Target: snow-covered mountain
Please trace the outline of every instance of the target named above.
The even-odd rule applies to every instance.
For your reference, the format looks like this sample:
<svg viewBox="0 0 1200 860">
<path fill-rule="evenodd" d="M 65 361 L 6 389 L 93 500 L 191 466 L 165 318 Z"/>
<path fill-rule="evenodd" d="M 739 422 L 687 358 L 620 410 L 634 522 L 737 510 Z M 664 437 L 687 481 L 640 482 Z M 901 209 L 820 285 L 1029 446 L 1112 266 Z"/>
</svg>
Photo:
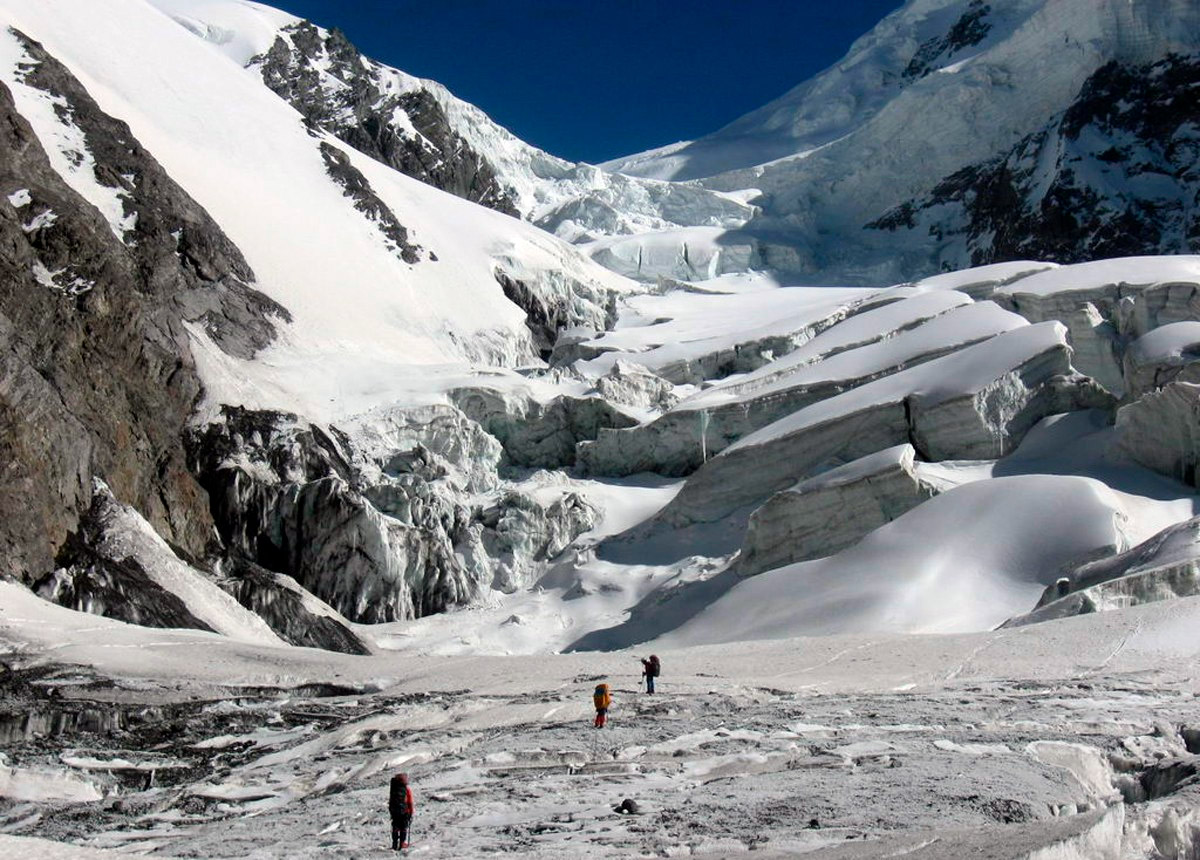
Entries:
<svg viewBox="0 0 1200 860">
<path fill-rule="evenodd" d="M 154 6 L 261 78 L 264 84 L 294 106 L 309 124 L 401 172 L 456 195 L 523 218 L 571 241 L 599 236 L 684 227 L 737 228 L 755 211 L 738 197 L 688 184 L 640 180 L 557 158 L 518 139 L 476 107 L 457 98 L 437 82 L 419 79 L 365 57 L 340 33 L 254 3 L 180 0 L 154 0 Z"/>
<path fill-rule="evenodd" d="M 855 43 L 842 61 L 776 100 L 702 139 L 606 163 L 606 168 L 638 176 L 691 180 L 720 189 L 760 188 L 762 213 L 737 238 L 756 247 L 761 264 L 807 277 L 880 282 L 1027 256 L 1069 261 L 1132 253 L 1178 253 L 1194 249 L 1195 233 L 1189 232 L 1197 189 L 1191 165 L 1190 83 L 1200 42 L 1200 8 L 1188 0 L 911 0 Z"/>
<path fill-rule="evenodd" d="M 836 68 L 709 139 L 620 164 L 648 179 L 564 162 L 523 143 L 438 85 L 364 59 L 341 35 L 243 0 L 0 0 L 0 665 L 0 849 L 43 850 L 6 832 L 201 855 L 370 853 L 381 774 L 404 766 L 428 794 L 429 856 L 475 856 L 501 848 L 550 857 L 616 853 L 739 856 L 764 845 L 826 857 L 967 856 L 1002 845 L 1007 857 L 1191 858 L 1196 854 L 1196 623 L 1200 613 L 1200 256 L 1090 256 L 1185 248 L 1194 236 L 1194 8 L 1179 2 L 914 0 L 888 18 Z M 636 700 L 623 679 L 634 644 L 666 655 L 663 695 Z M 593 684 L 608 677 L 617 691 L 613 732 L 578 738 Z M 660 826 L 616 814 L 597 789 L 644 801 Z M 793 272 L 839 274 L 817 287 Z"/>
<path fill-rule="evenodd" d="M 578 598 L 571 626 L 546 638 L 542 605 L 532 638 L 515 628 L 474 647 L 504 651 L 634 641 L 667 633 L 742 577 L 821 559 L 831 572 L 869 552 L 875 533 L 915 506 L 920 533 L 963 534 L 940 495 L 983 478 L 1023 476 L 972 490 L 986 508 L 1029 493 L 1078 498 L 1081 514 L 1048 556 L 999 570 L 978 534 L 969 542 L 998 592 L 968 584 L 959 609 L 907 597 L 912 608 L 881 621 L 874 611 L 827 613 L 814 595 L 815 629 L 789 610 L 790 632 L 977 629 L 1029 611 L 1062 566 L 1098 552 L 1119 552 L 1193 515 L 1190 489 L 1150 478 L 1148 470 L 1193 483 L 1188 450 L 1149 442 L 1139 427 L 1185 420 L 1187 385 L 1189 352 L 1141 344 L 1158 328 L 1194 324 L 1195 259 L 1139 258 L 1056 269 L 1053 262 L 1011 262 L 890 288 L 798 288 L 761 274 L 719 275 L 732 247 L 719 227 L 680 227 L 634 237 L 666 252 L 637 259 L 638 272 L 678 269 L 671 236 L 690 249 L 703 229 L 723 252 L 706 263 L 685 254 L 687 283 L 662 279 L 651 293 L 596 263 L 621 268 L 631 222 L 574 246 L 498 208 L 535 219 L 580 189 L 536 167 L 552 162 L 437 86 L 366 60 L 338 34 L 241 0 L 122 0 L 98 15 L 89 3 L 59 0 L 43 6 L 8 5 L 3 71 L 14 138 L 7 167 L 12 374 L 12 469 L 7 570 L 61 602 L 126 619 L 213 628 L 187 600 L 155 613 L 138 594 L 163 590 L 153 568 L 165 564 L 220 583 L 289 640 L 368 648 L 346 623 L 401 622 L 492 599 L 520 618 L 520 595 L 535 583 Z M 912 3 L 855 46 L 856 60 L 778 102 L 771 123 L 820 92 L 858 92 L 844 78 L 923 46 L 888 85 L 895 99 L 931 98 L 927 79 L 977 75 L 1019 49 L 1046 48 L 1046 26 L 1067 26 L 1071 3 L 1050 7 Z M 1163 101 L 1192 66 L 1175 57 L 1127 80 L 1111 62 L 1096 73 L 1111 83 L 1068 114 L 1059 136 L 1101 145 L 1088 122 L 1130 139 L 1184 123 Z M 1090 50 L 1157 51 L 1157 31 L 1109 33 L 1102 14 Z M 128 537 L 132 515 L 165 538 L 180 558 Z M 836 529 L 819 526 L 823 504 L 853 504 L 856 514 Z M 612 175 L 590 191 L 679 187 Z M 1008 232 L 1039 248 L 1054 237 L 1010 218 Z M 1135 100 L 1098 115 L 1121 81 L 1136 80 Z M 877 100 L 850 117 L 865 130 L 894 107 Z M 23 419 L 19 404 L 46 396 L 57 390 L 56 407 Z M 1030 433 L 1063 447 L 1040 457 L 1028 468 Z M 864 606 L 895 606 L 887 588 L 864 585 Z M 653 571 L 637 589 L 618 584 L 630 563 Z M 634 606 L 647 599 L 681 608 L 644 620 Z M 1072 432 L 1099 454 L 1071 460 Z M 1094 430 L 1121 405 L 1124 431 Z M 902 210 L 932 219 L 950 202 Z M 1094 416 L 1046 429 L 1059 413 Z M 917 546 L 901 570 L 927 566 Z M 872 495 L 895 479 L 898 497 Z M 1100 526 L 1110 510 L 1124 525 Z"/>
</svg>

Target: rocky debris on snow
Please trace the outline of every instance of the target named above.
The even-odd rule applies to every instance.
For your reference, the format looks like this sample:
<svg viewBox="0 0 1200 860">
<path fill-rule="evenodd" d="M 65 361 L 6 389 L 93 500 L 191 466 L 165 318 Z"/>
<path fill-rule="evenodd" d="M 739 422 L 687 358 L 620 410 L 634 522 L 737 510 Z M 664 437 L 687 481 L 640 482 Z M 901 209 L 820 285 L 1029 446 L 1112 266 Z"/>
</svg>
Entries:
<svg viewBox="0 0 1200 860">
<path fill-rule="evenodd" d="M 738 562 L 739 574 L 750 575 L 800 561 L 829 556 L 854 543 L 867 533 L 893 520 L 938 492 L 935 485 L 923 479 L 915 469 L 915 448 L 906 443 L 862 458 L 809 479 L 774 495 L 751 515 L 745 541 Z"/>
<path fill-rule="evenodd" d="M 1023 319 L 988 302 L 972 303 L 959 294 L 962 304 L 953 304 L 955 294 L 941 293 L 928 296 L 941 302 L 942 312 L 908 321 L 908 325 L 849 343 L 837 336 L 842 325 L 856 331 L 858 320 L 896 308 L 904 302 L 860 315 L 829 329 L 806 344 L 762 368 L 696 395 L 649 423 L 625 430 L 602 430 L 594 443 L 580 445 L 579 462 L 593 475 L 622 476 L 648 470 L 671 476 L 686 475 L 739 439 L 805 407 L 871 381 L 913 367 L 1025 324 Z M 907 301 L 928 304 L 924 297 Z"/>
<path fill-rule="evenodd" d="M 1186 382 L 1172 382 L 1158 391 L 1146 394 L 1138 400 L 1117 410 L 1116 429 L 1121 450 L 1139 464 L 1190 486 L 1198 486 L 1197 465 L 1200 461 L 1200 444 L 1195 431 L 1200 418 L 1200 385 Z"/>
<path fill-rule="evenodd" d="M 1019 626 L 1075 615 L 1120 609 L 1151 602 L 1200 595 L 1200 517 L 1195 517 L 1165 529 L 1137 546 L 1116 555 L 1087 563 L 1066 571 L 1062 580 L 1047 588 L 1034 611 L 1006 622 L 1005 626 Z"/>
<path fill-rule="evenodd" d="M 421 248 L 409 241 L 408 232 L 388 206 L 376 195 L 369 182 L 353 164 L 344 152 L 326 141 L 321 141 L 320 150 L 328 174 L 343 191 L 344 195 L 353 201 L 354 208 L 374 224 L 389 245 L 389 249 L 407 263 L 412 264 L 420 260 Z"/>
<path fill-rule="evenodd" d="M 923 460 L 995 458 L 1011 452 L 1032 426 L 1047 415 L 1079 409 L 1109 407 L 1113 400 L 1090 379 L 1079 374 L 1072 368 L 1065 328 L 1057 323 L 1045 323 L 1012 330 L 944 357 L 871 382 L 805 408 L 738 441 L 695 472 L 657 519 L 676 525 L 715 521 L 746 505 L 756 503 L 802 479 L 885 448 L 910 442 Z"/>
<path fill-rule="evenodd" d="M 145 626 L 197 629 L 216 632 L 248 642 L 277 645 L 279 641 L 260 618 L 245 609 L 204 574 L 179 558 L 134 509 L 117 501 L 105 483 L 96 480 L 91 508 L 59 555 L 63 565 L 36 585 L 39 595 L 73 609 Z"/>
<path fill-rule="evenodd" d="M 0 369 L 0 446 L 5 450 L 7 467 L 0 481 L 0 570 L 28 581 L 53 570 L 55 553 L 92 502 L 91 477 L 102 475 L 119 497 L 142 511 L 157 531 L 192 555 L 201 555 L 210 537 L 211 524 L 202 490 L 186 470 L 181 435 L 201 390 L 185 324 L 194 323 L 228 354 L 248 359 L 274 338 L 276 320 L 288 318 L 285 310 L 250 287 L 254 276 L 241 254 L 206 212 L 177 185 L 120 121 L 104 114 L 72 74 L 31 40 L 15 33 L 27 57 L 21 69 L 21 99 L 53 99 L 65 139 L 79 141 L 77 182 L 112 198 L 111 212 L 95 208 L 53 168 L 43 146 L 59 146 L 58 140 L 39 141 L 7 86 L 0 89 L 4 136 L 0 153 Z"/>
<path fill-rule="evenodd" d="M 292 577 L 270 571 L 250 562 L 240 561 L 232 564 L 230 573 L 219 583 L 242 605 L 263 619 L 282 640 L 292 645 L 360 655 L 370 654 L 369 648 L 337 611 L 301 587 Z"/>
<path fill-rule="evenodd" d="M 1173 381 L 1200 383 L 1200 321 L 1170 323 L 1145 334 L 1130 345 L 1122 358 L 1127 400 L 1136 400 L 1146 393 L 1158 390 Z"/>
<path fill-rule="evenodd" d="M 350 146 L 395 169 L 438 188 L 508 214 L 517 214 L 513 194 L 496 176 L 494 168 L 455 131 L 444 109 L 428 90 L 416 87 L 394 87 L 382 68 L 363 57 L 338 29 L 326 31 L 306 20 L 283 28 L 266 54 L 253 58 L 249 64 L 260 71 L 265 85 L 298 110 L 309 124 L 331 133 Z"/>
</svg>

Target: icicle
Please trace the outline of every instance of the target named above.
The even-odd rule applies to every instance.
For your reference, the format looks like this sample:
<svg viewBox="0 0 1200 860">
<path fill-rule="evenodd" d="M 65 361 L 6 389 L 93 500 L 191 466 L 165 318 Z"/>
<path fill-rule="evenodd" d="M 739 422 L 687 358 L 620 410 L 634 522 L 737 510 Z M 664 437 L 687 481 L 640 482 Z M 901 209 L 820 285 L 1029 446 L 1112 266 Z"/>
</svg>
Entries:
<svg viewBox="0 0 1200 860">
<path fill-rule="evenodd" d="M 702 462 L 707 463 L 707 456 L 706 435 L 709 422 L 709 414 L 707 409 L 702 409 L 699 416 L 702 453 Z"/>
</svg>

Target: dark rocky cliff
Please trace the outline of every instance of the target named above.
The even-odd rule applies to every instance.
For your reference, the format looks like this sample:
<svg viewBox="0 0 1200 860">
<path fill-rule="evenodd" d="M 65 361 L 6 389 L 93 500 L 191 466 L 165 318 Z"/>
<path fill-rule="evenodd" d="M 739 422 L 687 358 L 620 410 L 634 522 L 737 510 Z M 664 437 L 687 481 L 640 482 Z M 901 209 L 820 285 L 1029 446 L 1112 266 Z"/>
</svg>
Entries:
<svg viewBox="0 0 1200 860">
<path fill-rule="evenodd" d="M 265 85 L 298 110 L 310 125 L 334 135 L 348 145 L 401 172 L 440 189 L 510 215 L 517 215 L 512 192 L 499 180 L 493 167 L 455 131 L 437 99 L 425 89 L 398 91 L 381 79 L 381 67 L 362 56 L 338 29 L 325 33 L 307 21 L 282 29 L 269 51 L 250 62 L 260 69 Z M 397 112 L 407 117 L 407 124 L 396 121 Z"/>
<path fill-rule="evenodd" d="M 27 121 L 17 112 L 11 90 L 0 84 L 0 393 L 0 572 L 28 581 L 54 568 L 55 556 L 91 502 L 91 477 L 102 476 L 118 497 L 135 506 L 165 538 L 189 555 L 201 555 L 214 534 L 205 493 L 187 470 L 181 435 L 201 392 L 184 324 L 194 322 L 230 354 L 249 357 L 273 338 L 272 317 L 286 317 L 288 312 L 249 286 L 254 276 L 242 255 L 211 218 L 166 173 L 123 124 L 104 113 L 67 69 L 23 36 L 30 62 L 23 68 L 24 83 L 55 98 L 59 122 L 74 129 L 88 151 L 66 154 L 80 163 L 93 158 L 95 181 L 119 194 L 126 217 L 115 226 L 62 180 Z"/>
<path fill-rule="evenodd" d="M 939 182 L 927 195 L 907 201 L 868 225 L 868 229 L 892 231 L 935 243 L 942 268 L 954 269 L 1015 259 L 1042 259 L 1065 263 L 1120 256 L 1193 252 L 1200 248 L 1200 139 L 1196 136 L 1200 114 L 1200 57 L 1172 55 L 1147 66 L 1130 66 L 1111 61 L 1091 76 L 1069 109 L 998 157 L 965 168 Z"/>
</svg>

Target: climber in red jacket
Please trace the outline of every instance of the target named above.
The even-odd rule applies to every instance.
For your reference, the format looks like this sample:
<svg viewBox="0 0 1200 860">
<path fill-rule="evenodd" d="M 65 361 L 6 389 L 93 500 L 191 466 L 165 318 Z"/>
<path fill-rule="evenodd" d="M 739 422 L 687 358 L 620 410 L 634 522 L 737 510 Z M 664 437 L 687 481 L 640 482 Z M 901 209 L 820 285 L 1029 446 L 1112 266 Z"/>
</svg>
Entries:
<svg viewBox="0 0 1200 860">
<path fill-rule="evenodd" d="M 412 791 L 408 784 L 407 773 L 398 773 L 392 777 L 390 784 L 389 807 L 392 830 L 392 850 L 399 850 L 408 848 L 408 841 L 409 831 L 414 810 L 414 803 Z"/>
</svg>

